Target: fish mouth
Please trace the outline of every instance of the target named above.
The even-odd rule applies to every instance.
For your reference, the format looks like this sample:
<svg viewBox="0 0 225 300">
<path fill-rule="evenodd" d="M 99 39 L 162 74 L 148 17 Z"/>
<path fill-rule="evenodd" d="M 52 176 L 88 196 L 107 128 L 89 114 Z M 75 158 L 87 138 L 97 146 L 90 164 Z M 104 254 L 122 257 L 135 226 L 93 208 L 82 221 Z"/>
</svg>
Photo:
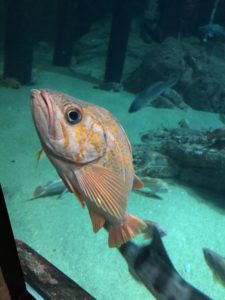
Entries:
<svg viewBox="0 0 225 300">
<path fill-rule="evenodd" d="M 31 91 L 31 95 L 32 105 L 35 113 L 35 108 L 39 108 L 44 115 L 44 117 L 47 123 L 48 128 L 48 132 L 51 133 L 54 125 L 54 112 L 53 101 L 46 90 L 40 90 L 34 89 Z"/>
</svg>

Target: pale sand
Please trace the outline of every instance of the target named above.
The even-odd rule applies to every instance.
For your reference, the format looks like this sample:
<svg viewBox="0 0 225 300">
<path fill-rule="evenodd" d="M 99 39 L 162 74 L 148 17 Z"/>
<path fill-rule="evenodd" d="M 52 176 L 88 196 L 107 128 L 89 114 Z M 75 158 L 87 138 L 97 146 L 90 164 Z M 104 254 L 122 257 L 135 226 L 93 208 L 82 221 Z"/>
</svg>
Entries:
<svg viewBox="0 0 225 300">
<path fill-rule="evenodd" d="M 102 229 L 97 235 L 93 234 L 91 225 L 87 210 L 83 210 L 77 200 L 70 193 L 61 199 L 55 197 L 31 201 L 27 201 L 37 185 L 43 184 L 52 179 L 56 178 L 56 171 L 44 157 L 36 170 L 35 154 L 40 148 L 39 141 L 32 122 L 29 96 L 31 87 L 26 87 L 16 90 L 0 87 L 0 122 L 1 126 L 0 153 L 1 157 L 0 172 L 0 179 L 6 194 L 7 203 L 14 231 L 15 237 L 24 241 L 39 252 L 93 295 L 99 300 L 117 300 L 121 299 L 138 300 L 153 299 L 145 288 L 131 277 L 127 269 L 127 265 L 116 249 L 108 249 L 107 244 L 107 233 Z M 148 199 L 134 193 L 129 196 L 128 211 L 143 219 L 150 219 L 157 222 L 168 231 L 168 235 L 162 239 L 176 268 L 185 279 L 210 296 L 214 299 L 221 300 L 225 297 L 225 289 L 213 280 L 211 272 L 205 262 L 202 253 L 202 247 L 208 247 L 225 256 L 225 198 L 206 191 L 198 191 L 179 185 L 170 185 L 168 194 L 162 194 L 163 200 Z M 37 85 L 31 88 L 48 88 L 57 89 L 107 108 L 117 117 L 124 127 L 132 143 L 139 142 L 139 133 L 151 128 L 157 128 L 161 125 L 168 127 L 177 127 L 177 123 L 180 119 L 185 117 L 193 128 L 214 128 L 222 126 L 216 114 L 206 113 L 190 110 L 186 111 L 148 108 L 130 116 L 127 112 L 134 95 L 125 92 L 115 93 L 93 89 L 93 84 L 67 76 L 48 72 L 40 72 Z M 223 202 L 223 209 L 216 206 L 216 202 Z"/>
</svg>

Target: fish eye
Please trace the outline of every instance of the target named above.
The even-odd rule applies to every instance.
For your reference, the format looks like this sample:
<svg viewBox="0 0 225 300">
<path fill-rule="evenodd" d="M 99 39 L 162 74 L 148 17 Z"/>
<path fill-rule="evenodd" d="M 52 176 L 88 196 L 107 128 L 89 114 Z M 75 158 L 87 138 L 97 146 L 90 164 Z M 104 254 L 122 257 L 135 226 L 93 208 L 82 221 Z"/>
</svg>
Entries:
<svg viewBox="0 0 225 300">
<path fill-rule="evenodd" d="M 76 124 L 80 122 L 82 117 L 81 116 L 81 111 L 75 108 L 73 108 L 69 109 L 66 113 L 66 115 L 67 121 L 71 124 Z"/>
</svg>

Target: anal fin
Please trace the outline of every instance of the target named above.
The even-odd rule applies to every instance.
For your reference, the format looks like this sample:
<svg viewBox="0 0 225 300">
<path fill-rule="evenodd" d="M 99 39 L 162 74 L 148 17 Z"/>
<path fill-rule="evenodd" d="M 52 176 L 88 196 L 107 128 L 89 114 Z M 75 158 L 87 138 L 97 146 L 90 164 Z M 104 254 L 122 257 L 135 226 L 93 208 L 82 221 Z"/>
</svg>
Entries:
<svg viewBox="0 0 225 300">
<path fill-rule="evenodd" d="M 91 209 L 89 207 L 89 214 L 92 222 L 93 228 L 93 230 L 95 233 L 99 231 L 99 229 L 100 229 L 104 226 L 105 220 L 103 217 L 96 213 Z"/>
<path fill-rule="evenodd" d="M 146 229 L 147 225 L 144 222 L 133 216 L 128 214 L 125 219 L 124 223 L 118 226 L 117 224 L 113 225 L 112 226 L 109 231 L 109 235 L 108 242 L 109 247 L 119 247 L 123 244 L 134 238 L 137 234 L 142 232 Z"/>
</svg>

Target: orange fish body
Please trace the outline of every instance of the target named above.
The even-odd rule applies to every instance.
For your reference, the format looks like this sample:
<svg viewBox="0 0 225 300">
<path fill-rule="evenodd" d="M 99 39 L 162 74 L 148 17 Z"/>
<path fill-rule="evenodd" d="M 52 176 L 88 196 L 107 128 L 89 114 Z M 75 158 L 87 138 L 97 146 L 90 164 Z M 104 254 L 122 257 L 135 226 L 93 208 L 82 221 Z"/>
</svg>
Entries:
<svg viewBox="0 0 225 300">
<path fill-rule="evenodd" d="M 147 225 L 142 221 L 137 218 L 126 213 L 126 208 L 129 192 L 133 189 L 141 188 L 143 185 L 140 179 L 135 175 L 132 160 L 132 153 L 129 141 L 122 127 L 114 117 L 106 110 L 100 107 L 58 92 L 46 90 L 32 90 L 32 110 L 34 122 L 43 148 L 48 157 L 69 190 L 75 194 L 83 207 L 87 205 L 95 233 L 107 222 L 109 233 L 109 247 L 118 247 L 132 238 L 137 234 L 145 229 Z"/>
</svg>

